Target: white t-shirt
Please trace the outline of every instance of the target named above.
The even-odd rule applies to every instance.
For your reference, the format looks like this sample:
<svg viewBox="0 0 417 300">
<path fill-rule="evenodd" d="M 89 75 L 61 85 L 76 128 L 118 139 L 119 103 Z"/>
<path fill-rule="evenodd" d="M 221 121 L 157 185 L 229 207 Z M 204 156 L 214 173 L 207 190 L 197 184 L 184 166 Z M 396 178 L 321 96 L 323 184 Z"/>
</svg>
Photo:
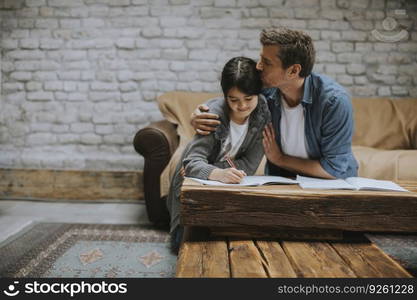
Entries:
<svg viewBox="0 0 417 300">
<path fill-rule="evenodd" d="M 304 109 L 301 103 L 294 107 L 289 107 L 285 100 L 281 96 L 281 117 L 280 124 L 281 136 L 281 140 L 282 150 L 284 154 L 296 157 L 309 159 L 306 148 L 305 135 L 305 122 Z"/>
<path fill-rule="evenodd" d="M 229 134 L 222 146 L 220 154 L 221 160 L 225 160 L 225 156 L 227 155 L 231 158 L 234 158 L 236 154 L 243 142 L 248 130 L 249 119 L 248 117 L 244 124 L 238 124 L 230 120 L 229 126 L 230 126 Z"/>
</svg>

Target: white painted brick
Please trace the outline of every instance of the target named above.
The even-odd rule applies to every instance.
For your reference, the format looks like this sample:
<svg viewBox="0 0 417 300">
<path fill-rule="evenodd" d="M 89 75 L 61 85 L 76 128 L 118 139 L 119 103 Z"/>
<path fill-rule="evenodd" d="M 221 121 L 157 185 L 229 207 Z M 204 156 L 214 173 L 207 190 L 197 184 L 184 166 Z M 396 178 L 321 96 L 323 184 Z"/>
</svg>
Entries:
<svg viewBox="0 0 417 300">
<path fill-rule="evenodd" d="M 349 64 L 351 65 L 347 65 L 347 73 L 353 75 L 357 75 L 364 74 L 366 70 L 366 68 L 364 64 Z"/>
<path fill-rule="evenodd" d="M 354 44 L 351 42 L 333 42 L 332 45 L 332 50 L 335 52 L 348 52 L 352 51 L 353 53 L 354 48 Z"/>
<path fill-rule="evenodd" d="M 82 26 L 85 28 L 97 28 L 104 27 L 105 24 L 103 20 L 102 19 L 94 18 L 87 18 L 82 20 Z"/>
<path fill-rule="evenodd" d="M 94 80 L 95 78 L 95 73 L 92 71 L 82 71 L 81 74 L 81 80 L 85 81 L 86 80 Z"/>
<path fill-rule="evenodd" d="M 16 93 L 12 93 L 5 95 L 5 100 L 6 100 L 11 103 L 21 103 L 25 101 L 26 101 L 26 93 L 24 92 L 14 92 Z M 0 114 L 0 122 L 2 116 Z M 10 109 L 9 108 L 8 113 L 10 113 Z M 21 112 L 17 113 L 20 114 L 20 113 Z"/>
<path fill-rule="evenodd" d="M 96 77 L 98 81 L 108 82 L 112 82 L 114 81 L 116 76 L 115 76 L 114 72 L 108 71 L 99 71 L 97 72 L 96 73 Z"/>
<path fill-rule="evenodd" d="M 29 134 L 27 137 L 27 144 L 30 145 L 34 146 L 35 145 L 41 145 L 54 144 L 56 141 L 56 136 L 51 134 L 52 133 L 35 133 L 33 134 Z"/>
<path fill-rule="evenodd" d="M 26 28 L 31 29 L 35 27 L 35 20 L 33 19 L 20 19 L 18 22 L 19 29 L 20 28 Z"/>
<path fill-rule="evenodd" d="M 95 133 L 100 134 L 106 135 L 111 134 L 114 132 L 113 127 L 112 125 L 95 125 Z"/>
<path fill-rule="evenodd" d="M 117 72 L 117 76 L 118 80 L 123 82 L 124 81 L 128 81 L 133 79 L 134 77 L 134 73 L 130 71 L 126 70 L 122 71 Z"/>
<path fill-rule="evenodd" d="M 378 88 L 378 96 L 384 97 L 391 96 L 391 91 L 390 87 L 384 86 Z"/>
<path fill-rule="evenodd" d="M 77 29 L 81 27 L 81 21 L 77 19 L 61 19 L 59 20 L 60 26 L 61 28 L 70 29 Z"/>
<path fill-rule="evenodd" d="M 87 94 L 83 93 L 69 93 L 68 97 L 68 101 L 87 101 Z"/>
<path fill-rule="evenodd" d="M 324 30 L 322 31 L 321 32 L 321 39 L 324 40 L 340 40 L 341 38 L 340 32 L 336 31 L 330 31 Z"/>
<path fill-rule="evenodd" d="M 395 65 L 381 65 L 377 68 L 376 72 L 382 74 L 397 74 L 398 70 L 398 67 Z"/>
<path fill-rule="evenodd" d="M 27 93 L 27 99 L 31 101 L 52 101 L 53 99 L 53 93 L 49 92 L 31 92 Z"/>
<path fill-rule="evenodd" d="M 30 126 L 30 130 L 33 132 L 50 132 L 52 128 L 52 125 L 48 123 L 32 123 Z"/>
<path fill-rule="evenodd" d="M 82 144 L 93 145 L 101 144 L 102 143 L 102 139 L 101 136 L 91 133 L 81 134 L 81 142 Z"/>
<path fill-rule="evenodd" d="M 112 134 L 114 135 L 105 135 L 103 138 L 104 143 L 109 144 L 124 144 L 124 137 L 122 135 L 118 135 Z"/>
<path fill-rule="evenodd" d="M 18 39 L 29 38 L 29 30 L 27 29 L 16 29 L 11 32 L 9 37 L 14 39 Z"/>
<path fill-rule="evenodd" d="M 116 45 L 118 48 L 131 49 L 135 48 L 135 39 L 129 38 L 122 38 L 117 40 Z"/>
<path fill-rule="evenodd" d="M 26 0 L 25 2 L 26 6 L 31 7 L 36 7 L 45 6 L 46 4 L 46 0 Z"/>
<path fill-rule="evenodd" d="M 58 28 L 58 21 L 55 19 L 37 19 L 35 23 L 35 25 L 37 28 L 41 28 L 50 29 Z"/>
<path fill-rule="evenodd" d="M 19 44 L 22 49 L 34 49 L 39 48 L 39 40 L 30 38 L 28 39 L 23 39 L 19 41 Z"/>
<path fill-rule="evenodd" d="M 368 38 L 366 37 L 370 34 L 368 32 L 356 31 L 343 31 L 342 34 L 342 39 L 343 39 L 347 41 L 364 41 Z"/>
<path fill-rule="evenodd" d="M 161 57 L 162 58 L 176 60 L 186 60 L 188 56 L 188 51 L 185 49 L 166 49 L 168 50 L 163 50 Z"/>
<path fill-rule="evenodd" d="M 75 124 L 70 124 L 70 131 L 74 133 L 83 133 L 92 132 L 94 129 L 94 125 L 90 123 L 73 123 Z"/>
<path fill-rule="evenodd" d="M 343 63 L 361 63 L 362 61 L 362 55 L 358 53 L 339 53 L 337 56 L 337 61 Z"/>
<path fill-rule="evenodd" d="M 316 54 L 316 60 L 318 63 L 329 62 L 335 62 L 336 60 L 336 55 L 331 52 L 323 51 L 321 51 Z"/>
<path fill-rule="evenodd" d="M 162 30 L 160 28 L 156 27 L 153 27 L 149 28 L 144 28 L 142 31 L 142 35 L 147 38 L 158 37 L 162 35 Z"/>
<path fill-rule="evenodd" d="M 98 82 L 94 82 L 90 84 L 91 90 L 98 91 L 113 91 L 118 89 L 118 85 L 115 83 L 108 83 Z"/>
<path fill-rule="evenodd" d="M 345 65 L 337 64 L 326 64 L 325 67 L 325 69 L 327 73 L 340 74 L 340 73 L 345 74 L 346 70 L 346 69 Z"/>
<path fill-rule="evenodd" d="M 344 10 L 334 9 L 322 9 L 321 12 L 321 19 L 326 19 L 331 20 L 338 21 L 342 20 L 344 16 L 343 11 Z"/>
<path fill-rule="evenodd" d="M 120 91 L 124 92 L 128 92 L 135 91 L 138 89 L 137 84 L 131 81 L 126 82 L 122 83 L 119 85 Z"/>
<path fill-rule="evenodd" d="M 14 82 L 12 83 L 3 83 L 3 85 L 2 87 L 4 91 L 15 91 L 24 90 L 24 84 L 19 82 Z"/>
<path fill-rule="evenodd" d="M 49 6 L 56 7 L 74 7 L 83 6 L 83 1 L 81 0 L 73 0 L 69 1 L 65 0 L 48 0 L 48 2 Z"/>
<path fill-rule="evenodd" d="M 108 2 L 109 6 L 128 6 L 130 4 L 130 0 L 109 0 Z"/>
<path fill-rule="evenodd" d="M 373 44 L 371 43 L 366 43 L 356 42 L 355 45 L 355 51 L 364 52 L 368 52 L 372 50 L 373 46 Z"/>
<path fill-rule="evenodd" d="M 391 87 L 392 91 L 392 94 L 396 96 L 408 96 L 409 92 L 408 93 L 408 88 L 401 86 L 393 86 Z"/>
<path fill-rule="evenodd" d="M 4 39 L 0 41 L 1 47 L 3 49 L 14 49 L 18 48 L 18 40 L 10 39 Z"/>
<path fill-rule="evenodd" d="M 29 91 L 38 91 L 42 90 L 42 84 L 41 82 L 31 81 L 29 82 L 27 82 L 25 86 L 26 86 L 26 90 Z"/>
<path fill-rule="evenodd" d="M 10 74 L 10 78 L 15 80 L 22 81 L 27 81 L 31 79 L 32 77 L 32 73 L 28 72 L 14 72 Z"/>
<path fill-rule="evenodd" d="M 113 101 L 115 102 L 120 101 L 121 97 L 119 92 L 90 92 L 89 94 L 89 98 L 93 101 L 106 101 L 108 100 Z"/>
</svg>

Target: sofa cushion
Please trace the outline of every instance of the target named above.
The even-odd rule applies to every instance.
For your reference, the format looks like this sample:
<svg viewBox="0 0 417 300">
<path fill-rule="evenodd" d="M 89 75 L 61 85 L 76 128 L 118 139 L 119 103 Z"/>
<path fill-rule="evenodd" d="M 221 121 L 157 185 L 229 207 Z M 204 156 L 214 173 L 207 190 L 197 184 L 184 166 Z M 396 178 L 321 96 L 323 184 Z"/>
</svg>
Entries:
<svg viewBox="0 0 417 300">
<path fill-rule="evenodd" d="M 199 104 L 203 103 L 212 98 L 219 96 L 219 94 L 211 93 L 174 91 L 162 94 L 157 100 L 162 115 L 169 121 L 177 126 L 177 132 L 180 137 L 180 144 L 183 145 L 191 139 L 195 132 L 190 123 L 192 112 L 196 109 Z"/>
<path fill-rule="evenodd" d="M 377 179 L 392 180 L 417 180 L 417 150 L 385 150 L 368 147 L 358 146 L 353 146 L 353 152 L 359 164 L 359 176 Z"/>
<path fill-rule="evenodd" d="M 363 146 L 389 150 L 398 149 L 417 149 L 417 119 L 416 115 L 417 109 L 417 99 L 400 99 L 366 98 L 353 98 L 352 101 L 354 111 L 355 127 L 355 131 L 353 139 L 353 145 Z"/>
</svg>

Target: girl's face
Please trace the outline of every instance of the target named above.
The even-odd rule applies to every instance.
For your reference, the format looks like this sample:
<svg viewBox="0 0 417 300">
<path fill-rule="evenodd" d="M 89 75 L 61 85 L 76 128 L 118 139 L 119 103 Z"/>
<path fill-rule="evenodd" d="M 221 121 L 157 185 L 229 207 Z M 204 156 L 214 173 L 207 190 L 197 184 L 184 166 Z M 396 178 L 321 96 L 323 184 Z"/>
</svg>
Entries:
<svg viewBox="0 0 417 300">
<path fill-rule="evenodd" d="M 231 119 L 236 122 L 244 122 L 246 119 L 252 112 L 256 107 L 258 103 L 258 95 L 248 95 L 243 93 L 235 87 L 234 87 L 229 90 L 226 98 L 229 107 L 231 111 Z"/>
</svg>

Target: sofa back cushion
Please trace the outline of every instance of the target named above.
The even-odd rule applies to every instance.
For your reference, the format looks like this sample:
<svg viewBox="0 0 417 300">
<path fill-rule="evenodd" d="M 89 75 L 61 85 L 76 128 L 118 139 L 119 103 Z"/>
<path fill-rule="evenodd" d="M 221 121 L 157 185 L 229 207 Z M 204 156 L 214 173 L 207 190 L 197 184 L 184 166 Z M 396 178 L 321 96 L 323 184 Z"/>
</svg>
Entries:
<svg viewBox="0 0 417 300">
<path fill-rule="evenodd" d="M 193 136 L 195 132 L 190 123 L 192 112 L 197 108 L 199 104 L 203 103 L 212 98 L 219 96 L 221 94 L 196 92 L 190 92 L 175 91 L 171 92 L 168 92 L 158 97 L 157 101 L 162 115 L 169 121 L 177 126 L 177 132 L 180 138 L 180 143 L 181 145 L 189 141 Z"/>
<path fill-rule="evenodd" d="M 417 149 L 417 99 L 398 99 L 374 98 L 353 98 L 352 101 L 354 111 L 355 127 L 355 131 L 353 139 L 353 145 L 370 147 L 389 150 L 400 149 Z M 177 132 L 180 137 L 180 144 L 186 143 L 191 139 L 195 132 L 190 123 L 190 117 L 192 113 L 198 105 L 214 97 L 221 96 L 217 93 L 188 92 L 182 91 L 175 91 L 165 93 L 158 97 L 157 101 L 161 112 L 166 119 L 172 123 L 177 125 Z"/>
<path fill-rule="evenodd" d="M 352 98 L 354 112 L 355 126 L 355 131 L 353 139 L 353 145 L 357 145 L 389 150 L 398 149 L 417 149 L 417 99 L 398 99 L 372 98 Z"/>
</svg>

